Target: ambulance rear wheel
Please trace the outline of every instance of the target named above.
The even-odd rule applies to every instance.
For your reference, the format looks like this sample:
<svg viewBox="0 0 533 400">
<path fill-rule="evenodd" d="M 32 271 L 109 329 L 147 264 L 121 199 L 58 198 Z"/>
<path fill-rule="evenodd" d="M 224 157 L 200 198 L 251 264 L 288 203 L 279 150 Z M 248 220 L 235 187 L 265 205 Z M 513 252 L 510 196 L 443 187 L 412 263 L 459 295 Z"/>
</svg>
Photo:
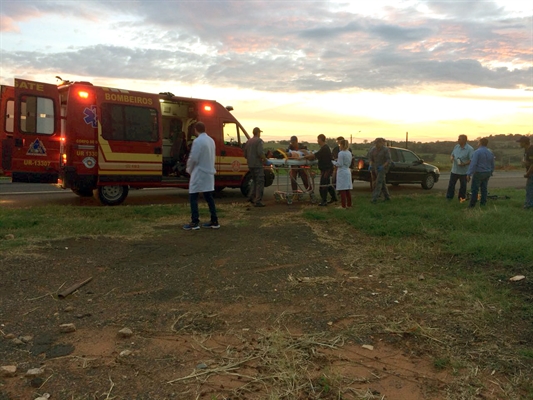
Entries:
<svg viewBox="0 0 533 400">
<path fill-rule="evenodd" d="M 249 194 L 251 190 L 253 183 L 252 175 L 249 171 L 245 176 L 241 184 L 241 192 L 244 197 L 248 197 Z"/>
<path fill-rule="evenodd" d="M 117 185 L 113 186 L 102 186 L 98 188 L 98 198 L 103 205 L 107 205 L 112 206 L 121 204 L 126 198 L 128 194 L 129 190 L 128 186 L 124 185 L 122 186 Z"/>
</svg>

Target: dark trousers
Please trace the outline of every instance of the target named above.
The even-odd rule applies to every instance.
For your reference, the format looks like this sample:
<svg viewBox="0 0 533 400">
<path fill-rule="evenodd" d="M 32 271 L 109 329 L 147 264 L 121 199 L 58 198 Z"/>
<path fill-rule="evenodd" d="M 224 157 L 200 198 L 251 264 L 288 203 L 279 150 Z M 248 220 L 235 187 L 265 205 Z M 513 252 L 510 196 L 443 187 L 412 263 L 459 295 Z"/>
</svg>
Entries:
<svg viewBox="0 0 533 400">
<path fill-rule="evenodd" d="M 198 203 L 199 193 L 189 193 L 189 198 L 191 210 L 191 222 L 194 224 L 199 224 L 200 220 L 199 219 L 199 214 Z M 211 217 L 211 222 L 217 224 L 218 222 L 214 198 L 213 196 L 214 192 L 202 192 L 203 196 L 208 205 Z"/>
<path fill-rule="evenodd" d="M 249 168 L 251 174 L 252 180 L 252 187 L 248 196 L 251 201 L 255 203 L 257 202 L 261 202 L 263 197 L 264 190 L 265 176 L 263 166 L 259 167 L 255 167 Z"/>
<path fill-rule="evenodd" d="M 294 192 L 298 189 L 297 178 L 299 175 L 302 180 L 303 185 L 306 190 L 309 191 L 313 189 L 310 187 L 307 172 L 304 168 L 296 167 L 292 167 L 290 170 L 290 174 L 292 191 Z"/>
<path fill-rule="evenodd" d="M 488 182 L 492 174 L 491 172 L 477 172 L 472 175 L 471 192 L 471 196 L 469 204 L 469 207 L 474 207 L 477 201 L 478 197 L 479 190 L 481 190 L 481 194 L 480 203 L 482 206 L 486 204 L 488 192 Z"/>
<path fill-rule="evenodd" d="M 331 184 L 331 178 L 333 174 L 333 168 L 321 171 L 320 180 L 320 185 L 319 192 L 323 203 L 327 202 L 327 198 L 328 192 L 331 196 L 332 201 L 337 201 L 336 191 Z"/>
<path fill-rule="evenodd" d="M 446 197 L 448 199 L 453 199 L 455 194 L 455 187 L 458 180 L 459 180 L 460 184 L 458 196 L 459 200 L 466 198 L 467 184 L 467 176 L 453 173 L 451 173 L 448 187 Z"/>
</svg>

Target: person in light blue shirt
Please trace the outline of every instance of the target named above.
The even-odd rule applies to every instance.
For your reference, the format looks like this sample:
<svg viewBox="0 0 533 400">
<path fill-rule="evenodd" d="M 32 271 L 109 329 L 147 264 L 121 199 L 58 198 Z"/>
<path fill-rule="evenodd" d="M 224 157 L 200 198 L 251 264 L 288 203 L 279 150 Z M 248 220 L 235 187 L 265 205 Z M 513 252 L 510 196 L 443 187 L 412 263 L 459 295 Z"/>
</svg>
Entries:
<svg viewBox="0 0 533 400">
<path fill-rule="evenodd" d="M 468 144 L 466 135 L 459 135 L 458 139 L 458 143 L 451 152 L 450 159 L 452 163 L 452 167 L 446 197 L 449 200 L 453 200 L 455 193 L 456 182 L 459 180 L 460 184 L 458 195 L 459 201 L 464 201 L 466 198 L 467 184 L 467 170 L 474 152 L 473 147 Z"/>
<path fill-rule="evenodd" d="M 469 206 L 471 208 L 475 207 L 478 197 L 479 190 L 481 189 L 481 194 L 480 205 L 483 206 L 486 204 L 488 191 L 488 182 L 494 171 L 495 164 L 494 163 L 494 154 L 487 148 L 488 142 L 488 138 L 480 138 L 477 149 L 474 153 L 468 168 L 467 175 L 467 182 L 472 179 L 471 188 L 471 196 Z"/>
</svg>

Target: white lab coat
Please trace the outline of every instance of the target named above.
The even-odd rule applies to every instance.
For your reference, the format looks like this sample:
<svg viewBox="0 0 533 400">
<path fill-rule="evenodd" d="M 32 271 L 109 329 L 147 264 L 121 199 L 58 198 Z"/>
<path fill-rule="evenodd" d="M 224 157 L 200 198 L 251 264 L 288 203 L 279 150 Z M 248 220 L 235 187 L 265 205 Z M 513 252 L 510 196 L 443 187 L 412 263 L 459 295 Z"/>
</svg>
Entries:
<svg viewBox="0 0 533 400">
<path fill-rule="evenodd" d="M 353 189 L 352 178 L 350 167 L 352 160 L 352 153 L 347 150 L 344 150 L 339 152 L 337 160 L 332 161 L 335 166 L 337 166 L 336 181 L 336 190 L 349 190 Z"/>
<path fill-rule="evenodd" d="M 214 191 L 214 177 L 216 173 L 215 166 L 215 141 L 205 133 L 202 133 L 193 141 L 191 150 L 188 158 L 186 171 L 190 174 L 189 189 L 189 193 L 197 193 Z"/>
</svg>

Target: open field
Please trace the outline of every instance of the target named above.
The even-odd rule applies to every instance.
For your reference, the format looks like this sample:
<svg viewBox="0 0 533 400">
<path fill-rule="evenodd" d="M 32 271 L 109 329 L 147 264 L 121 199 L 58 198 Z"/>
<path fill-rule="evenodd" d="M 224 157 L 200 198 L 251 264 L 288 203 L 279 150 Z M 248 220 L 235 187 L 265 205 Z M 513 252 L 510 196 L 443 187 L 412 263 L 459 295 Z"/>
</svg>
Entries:
<svg viewBox="0 0 533 400">
<path fill-rule="evenodd" d="M 181 224 L 188 221 L 188 205 L 156 205 L 108 207 L 52 206 L 0 209 L 0 366 L 16 366 L 14 375 L 0 374 L 0 399 L 33 399 L 48 392 L 55 399 L 533 399 L 533 283 L 532 213 L 521 209 L 525 191 L 509 189 L 490 191 L 500 196 L 483 208 L 468 210 L 459 202 L 446 202 L 439 193 L 396 195 L 391 203 L 368 204 L 367 193 L 355 193 L 354 209 L 320 208 L 305 203 L 273 204 L 258 210 L 240 202 L 220 204 L 221 230 L 182 231 Z M 57 296 L 63 289 L 92 276 L 92 280 L 62 300 Z M 76 330 L 64 333 L 61 324 L 74 324 Z M 37 376 L 24 376 L 32 368 L 42 369 Z M 525 279 L 511 281 L 517 275 L 525 275 Z"/>
</svg>

